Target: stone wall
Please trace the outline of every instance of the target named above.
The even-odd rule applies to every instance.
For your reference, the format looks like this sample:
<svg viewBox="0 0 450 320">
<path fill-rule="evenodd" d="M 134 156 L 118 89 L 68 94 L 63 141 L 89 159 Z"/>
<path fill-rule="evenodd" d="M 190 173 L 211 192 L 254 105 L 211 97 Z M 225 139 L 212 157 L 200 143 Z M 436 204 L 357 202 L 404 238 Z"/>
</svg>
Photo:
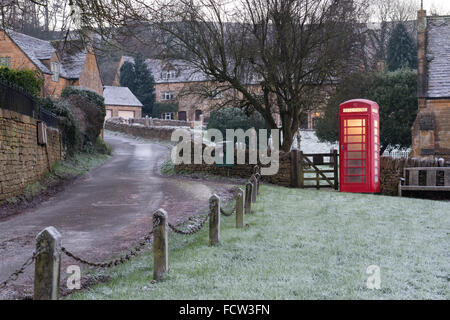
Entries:
<svg viewBox="0 0 450 320">
<path fill-rule="evenodd" d="M 132 122 L 144 125 L 157 126 L 165 126 L 184 127 L 191 127 L 192 122 L 177 120 L 167 120 L 152 118 L 141 118 L 137 117 L 137 119 L 132 119 Z"/>
<path fill-rule="evenodd" d="M 441 157 L 450 162 L 450 100 L 446 99 L 432 100 L 420 99 L 422 108 L 420 110 L 412 130 L 413 154 L 414 157 L 428 157 L 432 158 L 437 157 Z"/>
<path fill-rule="evenodd" d="M 79 79 L 74 85 L 79 86 L 86 88 L 96 91 L 99 95 L 103 96 L 103 83 L 100 72 L 95 53 L 94 49 L 91 47 L 88 51 L 83 69 Z"/>
<path fill-rule="evenodd" d="M 404 168 L 415 167 L 450 167 L 450 162 L 446 161 L 442 158 L 432 158 L 428 159 L 422 158 L 394 159 L 390 157 L 381 157 L 381 194 L 385 195 L 398 196 L 398 191 L 399 179 L 403 177 L 404 173 Z M 421 181 L 421 183 L 426 183 L 425 181 Z"/>
<path fill-rule="evenodd" d="M 176 129 L 175 127 L 161 127 L 153 126 L 147 127 L 139 124 L 135 124 L 121 123 L 115 119 L 111 119 L 105 122 L 105 129 L 112 131 L 125 133 L 131 135 L 144 138 L 151 139 L 155 139 L 167 141 L 170 141 L 172 134 Z"/>
<path fill-rule="evenodd" d="M 248 164 L 248 149 L 246 152 L 246 160 L 247 164 L 238 164 L 228 167 L 204 164 L 181 164 L 175 166 L 175 173 L 205 173 L 222 176 L 227 176 L 238 177 L 246 179 L 250 178 L 254 172 L 254 164 Z M 290 153 L 281 153 L 280 156 L 279 170 L 277 174 L 272 176 L 263 176 L 262 180 L 269 183 L 287 187 L 291 186 L 291 160 Z M 235 159 L 234 163 L 237 163 L 237 152 L 235 152 Z"/>
<path fill-rule="evenodd" d="M 37 134 L 38 132 L 36 120 L 27 116 L 11 111 L 0 108 L 0 203 L 7 199 L 18 195 L 23 191 L 26 186 L 39 180 L 49 171 L 56 162 L 62 159 L 61 140 L 61 134 L 57 129 L 47 128 L 47 137 L 48 141 L 47 145 L 39 145 Z"/>
<path fill-rule="evenodd" d="M 403 170 L 406 164 L 406 159 L 394 159 L 390 157 L 381 157 L 381 194 L 385 195 L 398 196 L 398 190 L 399 180 L 403 175 Z"/>
</svg>

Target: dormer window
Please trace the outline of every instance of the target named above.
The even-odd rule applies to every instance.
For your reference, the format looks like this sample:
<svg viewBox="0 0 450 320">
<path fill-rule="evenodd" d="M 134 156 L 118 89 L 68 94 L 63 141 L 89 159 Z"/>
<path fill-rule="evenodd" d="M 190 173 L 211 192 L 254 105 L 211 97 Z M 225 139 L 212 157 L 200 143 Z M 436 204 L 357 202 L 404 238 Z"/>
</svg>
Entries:
<svg viewBox="0 0 450 320">
<path fill-rule="evenodd" d="M 171 80 L 176 78 L 176 71 L 174 70 L 169 70 L 167 71 L 163 71 L 162 75 L 162 79 L 165 80 Z"/>
<path fill-rule="evenodd" d="M 59 81 L 60 69 L 60 64 L 57 62 L 51 62 L 51 66 L 52 78 L 53 81 L 57 82 Z"/>
</svg>

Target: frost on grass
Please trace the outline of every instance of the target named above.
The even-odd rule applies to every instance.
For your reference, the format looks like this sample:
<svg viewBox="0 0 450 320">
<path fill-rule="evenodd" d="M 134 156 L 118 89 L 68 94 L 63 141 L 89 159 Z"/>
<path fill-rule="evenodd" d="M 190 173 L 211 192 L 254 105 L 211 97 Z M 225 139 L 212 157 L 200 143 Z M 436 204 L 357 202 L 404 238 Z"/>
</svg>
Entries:
<svg viewBox="0 0 450 320">
<path fill-rule="evenodd" d="M 448 278 L 450 263 L 449 257 L 450 203 L 370 195 L 344 194 L 329 191 L 301 190 L 262 185 L 261 194 L 252 214 L 244 217 L 251 228 L 234 229 L 235 217 L 222 217 L 221 245 L 217 247 L 208 247 L 207 227 L 194 236 L 186 237 L 170 233 L 169 276 L 160 283 L 150 284 L 152 276 L 152 254 L 146 254 L 111 272 L 112 281 L 73 295 L 74 299 L 412 299 L 449 299 Z M 381 290 L 369 290 L 366 285 L 367 277 L 366 270 L 371 264 L 381 267 Z"/>
</svg>

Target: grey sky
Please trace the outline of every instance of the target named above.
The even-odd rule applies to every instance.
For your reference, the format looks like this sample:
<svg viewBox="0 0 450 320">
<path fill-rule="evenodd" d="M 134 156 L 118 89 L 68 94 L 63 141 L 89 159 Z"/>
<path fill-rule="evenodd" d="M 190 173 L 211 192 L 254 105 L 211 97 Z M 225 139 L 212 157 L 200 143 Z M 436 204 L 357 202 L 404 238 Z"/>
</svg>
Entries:
<svg viewBox="0 0 450 320">
<path fill-rule="evenodd" d="M 424 9 L 425 9 L 429 12 L 436 10 L 440 15 L 443 15 L 450 14 L 450 0 L 424 0 Z"/>
</svg>

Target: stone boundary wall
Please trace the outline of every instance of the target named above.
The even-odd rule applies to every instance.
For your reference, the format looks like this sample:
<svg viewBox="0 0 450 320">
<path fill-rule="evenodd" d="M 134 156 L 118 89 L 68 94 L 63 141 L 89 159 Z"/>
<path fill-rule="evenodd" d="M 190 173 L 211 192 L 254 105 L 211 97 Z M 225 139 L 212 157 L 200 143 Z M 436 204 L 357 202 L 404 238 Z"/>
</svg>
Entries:
<svg viewBox="0 0 450 320">
<path fill-rule="evenodd" d="M 381 157 L 381 194 L 385 195 L 398 196 L 398 190 L 399 180 L 403 175 L 404 168 L 413 167 L 450 167 L 450 162 L 443 159 L 430 159 L 408 158 L 394 159 L 391 157 Z"/>
<path fill-rule="evenodd" d="M 172 133 L 178 128 L 174 127 L 160 127 L 152 126 L 148 127 L 141 125 L 131 125 L 126 123 L 122 123 L 114 121 L 106 121 L 105 125 L 105 129 L 111 131 L 120 132 L 139 137 L 151 139 L 155 139 L 167 141 L 171 140 Z"/>
<path fill-rule="evenodd" d="M 253 172 L 255 164 L 239 164 L 228 167 L 204 164 L 185 164 L 175 165 L 175 173 L 206 173 L 214 175 L 238 177 L 246 179 L 249 179 L 254 172 Z M 291 160 L 290 153 L 280 153 L 279 173 L 273 176 L 263 176 L 262 180 L 269 183 L 287 187 L 291 186 Z M 235 152 L 235 159 L 234 163 L 237 163 L 237 152 Z M 248 150 L 246 150 L 246 160 L 248 163 Z"/>
<path fill-rule="evenodd" d="M 133 123 L 137 123 L 146 126 L 148 122 L 149 127 L 150 126 L 164 126 L 185 127 L 190 127 L 192 122 L 176 120 L 166 120 L 154 118 L 140 118 L 138 119 L 131 119 L 132 124 Z"/>
<path fill-rule="evenodd" d="M 56 162 L 62 159 L 62 146 L 61 135 L 58 129 L 51 128 L 47 128 L 47 145 L 38 145 L 38 137 L 37 120 L 22 114 L 0 108 L 0 203 L 5 200 L 21 194 L 28 185 L 38 181 L 49 171 Z"/>
</svg>

